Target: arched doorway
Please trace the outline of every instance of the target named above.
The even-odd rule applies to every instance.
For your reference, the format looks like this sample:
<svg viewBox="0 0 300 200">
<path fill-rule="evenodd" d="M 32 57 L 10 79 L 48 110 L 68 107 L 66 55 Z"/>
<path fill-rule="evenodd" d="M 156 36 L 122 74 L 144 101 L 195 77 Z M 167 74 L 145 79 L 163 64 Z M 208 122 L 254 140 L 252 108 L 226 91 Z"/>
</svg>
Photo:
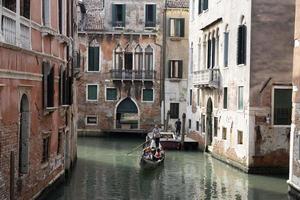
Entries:
<svg viewBox="0 0 300 200">
<path fill-rule="evenodd" d="M 19 139 L 19 173 L 22 174 L 27 173 L 28 171 L 28 146 L 29 130 L 30 116 L 29 107 L 29 103 L 27 95 L 24 94 L 21 99 L 20 108 L 20 119 L 19 134 L 20 132 Z"/>
<path fill-rule="evenodd" d="M 206 133 L 207 133 L 206 137 L 207 145 L 205 146 L 211 146 L 213 138 L 212 135 L 212 118 L 213 106 L 211 98 L 209 98 L 207 103 L 207 107 L 206 109 L 207 113 L 206 114 L 206 126 L 207 128 Z"/>
<path fill-rule="evenodd" d="M 127 97 L 121 101 L 117 107 L 116 114 L 116 128 L 127 129 L 138 129 L 139 121 L 139 117 L 138 108 L 134 101 L 129 97 Z"/>
</svg>

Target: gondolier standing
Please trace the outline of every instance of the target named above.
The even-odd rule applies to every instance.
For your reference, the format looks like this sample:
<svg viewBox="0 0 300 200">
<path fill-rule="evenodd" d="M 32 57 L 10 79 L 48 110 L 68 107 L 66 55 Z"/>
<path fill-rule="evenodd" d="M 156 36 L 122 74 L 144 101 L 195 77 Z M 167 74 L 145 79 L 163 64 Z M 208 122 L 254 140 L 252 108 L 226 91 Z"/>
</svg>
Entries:
<svg viewBox="0 0 300 200">
<path fill-rule="evenodd" d="M 156 148 L 159 148 L 160 136 L 160 131 L 157 124 L 155 124 L 155 126 L 152 131 L 153 133 L 153 138 L 155 141 Z"/>
</svg>

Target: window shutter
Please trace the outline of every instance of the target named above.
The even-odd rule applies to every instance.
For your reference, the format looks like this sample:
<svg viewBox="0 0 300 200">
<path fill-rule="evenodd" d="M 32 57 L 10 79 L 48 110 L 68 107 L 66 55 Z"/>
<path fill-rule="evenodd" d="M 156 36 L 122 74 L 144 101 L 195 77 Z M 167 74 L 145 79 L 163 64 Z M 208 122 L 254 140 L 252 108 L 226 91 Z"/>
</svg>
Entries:
<svg viewBox="0 0 300 200">
<path fill-rule="evenodd" d="M 202 12 L 202 0 L 198 0 L 198 14 L 201 14 Z"/>
<path fill-rule="evenodd" d="M 172 78 L 172 68 L 171 70 L 172 66 L 172 62 L 170 59 L 168 62 L 168 78 Z"/>
<path fill-rule="evenodd" d="M 149 13 L 150 5 L 146 5 L 145 10 L 145 23 L 148 24 L 149 20 Z M 147 25 L 146 24 L 146 26 L 147 26 Z"/>
<path fill-rule="evenodd" d="M 212 68 L 216 67 L 215 66 L 215 55 L 216 47 L 215 49 L 216 41 L 214 37 L 212 40 L 212 59 L 211 60 L 212 64 Z"/>
<path fill-rule="evenodd" d="M 54 66 L 52 66 L 49 74 L 48 75 L 47 80 L 48 78 L 47 83 L 48 81 L 47 86 L 47 107 L 54 107 Z"/>
<path fill-rule="evenodd" d="M 183 70 L 183 61 L 181 60 L 179 61 L 178 62 L 178 78 L 182 78 Z"/>
<path fill-rule="evenodd" d="M 185 29 L 184 24 L 185 26 L 185 19 L 180 19 L 180 37 L 184 37 L 184 33 Z"/>
<path fill-rule="evenodd" d="M 224 67 L 227 67 L 228 65 L 228 55 L 229 45 L 228 47 L 229 43 L 229 34 L 230 33 L 226 32 L 224 34 Z"/>
<path fill-rule="evenodd" d="M 237 50 L 237 63 L 238 65 L 242 63 L 241 60 L 242 53 L 241 55 L 241 53 L 242 49 L 241 51 L 242 47 L 242 28 L 243 27 L 239 26 L 238 31 L 238 39 L 237 43 L 238 43 L 237 47 L 238 45 Z"/>
<path fill-rule="evenodd" d="M 153 10 L 152 8 L 153 16 L 152 14 L 153 18 L 153 24 L 154 28 L 156 25 L 156 5 L 153 5 Z"/>
<path fill-rule="evenodd" d="M 242 63 L 245 64 L 246 64 L 246 49 L 247 33 L 247 28 L 244 24 L 242 27 Z"/>
<path fill-rule="evenodd" d="M 116 5 L 114 4 L 112 4 L 112 26 L 115 26 L 116 18 Z"/>
<path fill-rule="evenodd" d="M 208 40 L 208 45 L 207 60 L 207 68 L 210 69 L 211 67 L 211 40 Z"/>
<path fill-rule="evenodd" d="M 203 10 L 207 10 L 208 8 L 208 0 L 204 0 Z"/>
<path fill-rule="evenodd" d="M 48 90 L 47 92 L 48 86 L 47 88 L 48 78 L 49 68 L 48 63 L 44 62 L 43 62 L 42 66 L 43 80 L 43 86 L 42 90 L 43 96 L 43 107 L 46 108 L 47 106 L 47 102 L 48 96 L 47 98 Z"/>
<path fill-rule="evenodd" d="M 100 48 L 98 47 L 94 47 L 94 68 L 93 66 L 94 70 L 95 71 L 99 71 L 99 57 L 100 51 L 99 53 Z"/>
<path fill-rule="evenodd" d="M 125 22 L 126 16 L 126 6 L 124 3 L 122 6 L 122 22 L 124 28 L 125 26 L 125 24 L 126 20 Z"/>
</svg>

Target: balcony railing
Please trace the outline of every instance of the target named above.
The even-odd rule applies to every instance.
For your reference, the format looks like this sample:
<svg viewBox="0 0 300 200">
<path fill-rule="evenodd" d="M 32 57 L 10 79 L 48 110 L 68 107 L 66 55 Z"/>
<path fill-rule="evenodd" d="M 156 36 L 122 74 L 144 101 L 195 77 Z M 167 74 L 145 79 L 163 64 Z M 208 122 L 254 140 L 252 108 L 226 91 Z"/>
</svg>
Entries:
<svg viewBox="0 0 300 200">
<path fill-rule="evenodd" d="M 114 80 L 135 80 L 148 81 L 152 81 L 154 80 L 156 76 L 156 72 L 153 70 L 111 70 L 111 78 Z"/>
<path fill-rule="evenodd" d="M 219 69 L 206 69 L 208 70 L 203 70 L 194 72 L 194 76 L 193 85 L 196 86 L 204 87 L 219 88 L 220 78 L 220 73 Z"/>
<path fill-rule="evenodd" d="M 3 22 L 2 20 L 3 26 L 3 35 L 5 42 L 10 43 L 8 44 L 16 45 L 16 36 L 17 38 L 16 31 L 16 22 L 15 20 L 5 16 L 3 16 Z"/>
<path fill-rule="evenodd" d="M 30 43 L 31 39 L 30 36 L 31 36 L 30 32 L 30 28 L 22 24 L 21 25 L 21 35 L 20 33 L 21 41 L 21 47 L 23 48 L 30 49 Z"/>
</svg>

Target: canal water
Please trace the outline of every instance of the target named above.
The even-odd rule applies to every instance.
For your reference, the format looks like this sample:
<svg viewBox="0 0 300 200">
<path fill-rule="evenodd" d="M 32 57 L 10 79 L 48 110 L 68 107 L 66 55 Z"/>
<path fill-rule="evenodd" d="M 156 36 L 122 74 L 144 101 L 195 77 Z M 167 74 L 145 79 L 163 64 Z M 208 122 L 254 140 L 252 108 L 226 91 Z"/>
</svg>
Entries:
<svg viewBox="0 0 300 200">
<path fill-rule="evenodd" d="M 164 165 L 154 170 L 146 171 L 141 169 L 139 165 L 140 152 L 135 150 L 132 154 L 127 155 L 128 151 L 144 141 L 139 139 L 109 138 L 79 138 L 78 143 L 78 159 L 77 164 L 70 179 L 67 183 L 59 188 L 50 195 L 48 199 L 55 200 L 91 200 L 95 199 L 100 200 L 141 200 L 145 199 L 154 200 L 208 200 L 212 199 L 229 200 L 233 199 L 238 200 L 280 200 L 287 199 L 287 189 L 286 178 L 259 176 L 245 174 L 214 159 L 210 155 L 199 152 L 189 152 L 167 151 Z"/>
</svg>

